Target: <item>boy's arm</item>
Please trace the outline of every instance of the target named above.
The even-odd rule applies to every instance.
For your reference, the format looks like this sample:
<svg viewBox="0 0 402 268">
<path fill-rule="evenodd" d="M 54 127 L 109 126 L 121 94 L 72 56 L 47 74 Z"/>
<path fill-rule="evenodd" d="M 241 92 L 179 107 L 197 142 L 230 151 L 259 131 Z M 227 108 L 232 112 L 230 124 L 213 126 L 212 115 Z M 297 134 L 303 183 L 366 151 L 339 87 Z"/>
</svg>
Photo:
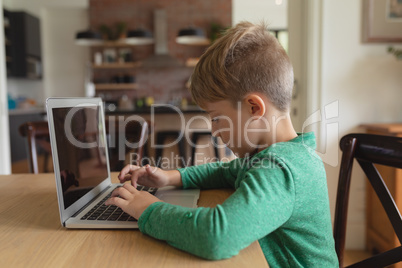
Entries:
<svg viewBox="0 0 402 268">
<path fill-rule="evenodd" d="M 158 239 L 165 240 L 173 246 L 201 257 L 209 259 L 219 259 L 228 258 L 237 254 L 242 249 L 273 231 L 289 219 L 293 210 L 295 194 L 293 180 L 291 173 L 279 168 L 270 171 L 269 173 L 261 174 L 262 170 L 254 172 L 249 171 L 239 187 L 222 205 L 218 205 L 214 208 L 201 208 L 191 209 L 160 202 L 154 203 L 146 209 L 139 219 L 139 227 L 142 232 Z"/>
<path fill-rule="evenodd" d="M 223 188 L 234 187 L 234 183 L 237 177 L 238 171 L 241 166 L 241 164 L 244 160 L 239 158 L 228 162 L 218 162 L 210 163 L 202 165 L 194 166 L 178 169 L 180 173 L 183 186 L 183 188 L 199 188 L 204 189 L 219 188 Z"/>
</svg>

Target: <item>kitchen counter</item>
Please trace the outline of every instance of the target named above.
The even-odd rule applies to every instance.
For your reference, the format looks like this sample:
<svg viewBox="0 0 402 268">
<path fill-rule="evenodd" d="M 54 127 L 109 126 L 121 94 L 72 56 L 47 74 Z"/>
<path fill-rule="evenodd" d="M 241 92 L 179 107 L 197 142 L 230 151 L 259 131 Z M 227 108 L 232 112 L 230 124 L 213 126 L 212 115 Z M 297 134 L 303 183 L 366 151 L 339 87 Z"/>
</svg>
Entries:
<svg viewBox="0 0 402 268">
<path fill-rule="evenodd" d="M 16 109 L 8 110 L 9 116 L 27 115 L 35 115 L 33 114 L 45 115 L 46 113 L 46 111 L 44 107 L 35 107 L 31 108 L 27 108 L 23 109 L 20 108 Z"/>
<path fill-rule="evenodd" d="M 185 114 L 196 113 L 204 113 L 206 112 L 197 106 L 189 106 L 185 108 L 181 108 L 176 106 L 168 105 L 163 105 L 159 106 L 157 105 L 153 107 L 136 108 L 131 110 L 127 110 L 117 109 L 113 111 L 107 110 L 106 111 L 106 115 L 130 115 L 137 114 L 146 115 L 146 114 L 150 115 L 152 112 L 156 114 L 175 114 L 180 113 L 180 112 Z"/>
<path fill-rule="evenodd" d="M 166 105 L 161 105 L 161 106 L 137 108 L 131 110 L 119 109 L 112 111 L 105 109 L 107 115 L 125 115 L 140 114 L 144 115 L 147 114 L 151 114 L 152 110 L 156 114 L 173 114 L 181 112 L 184 113 L 204 113 L 206 112 L 197 106 L 189 106 L 186 108 L 180 108 L 176 106 Z M 34 114 L 45 115 L 47 110 L 43 107 L 32 107 L 34 108 L 20 109 L 13 109 L 8 111 L 10 116 L 25 115 L 32 115 Z"/>
</svg>

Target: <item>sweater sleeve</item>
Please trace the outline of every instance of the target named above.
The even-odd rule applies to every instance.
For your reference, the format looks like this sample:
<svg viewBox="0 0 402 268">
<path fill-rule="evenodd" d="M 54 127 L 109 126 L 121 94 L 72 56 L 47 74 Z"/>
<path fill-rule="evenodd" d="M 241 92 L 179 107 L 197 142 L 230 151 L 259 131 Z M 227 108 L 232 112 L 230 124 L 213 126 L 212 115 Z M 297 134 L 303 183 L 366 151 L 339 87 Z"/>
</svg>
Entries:
<svg viewBox="0 0 402 268">
<path fill-rule="evenodd" d="M 238 158 L 228 162 L 218 162 L 210 163 L 202 165 L 187 167 L 177 170 L 180 172 L 183 184 L 183 189 L 193 188 L 210 189 L 215 188 L 234 188 L 234 184 L 238 174 L 238 170 L 242 167 L 243 159 Z"/>
<path fill-rule="evenodd" d="M 165 240 L 172 246 L 204 258 L 217 260 L 231 257 L 238 254 L 240 250 L 270 233 L 286 222 L 292 214 L 295 197 L 294 183 L 291 174 L 283 167 L 272 168 L 268 170 L 258 169 L 252 169 L 247 172 L 239 187 L 224 203 L 213 208 L 187 208 L 159 202 L 153 204 L 145 210 L 139 220 L 139 227 L 142 232 L 158 239 Z"/>
</svg>

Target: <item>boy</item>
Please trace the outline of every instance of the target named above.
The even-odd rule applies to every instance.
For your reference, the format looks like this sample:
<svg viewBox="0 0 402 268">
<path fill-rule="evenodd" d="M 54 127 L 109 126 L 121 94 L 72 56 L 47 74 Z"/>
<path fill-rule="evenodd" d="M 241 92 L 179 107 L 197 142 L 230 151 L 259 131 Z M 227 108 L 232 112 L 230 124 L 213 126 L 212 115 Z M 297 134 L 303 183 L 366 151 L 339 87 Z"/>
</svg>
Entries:
<svg viewBox="0 0 402 268">
<path fill-rule="evenodd" d="M 243 22 L 230 29 L 207 50 L 198 63 L 192 76 L 190 90 L 195 101 L 208 112 L 211 118 L 213 135 L 218 136 L 239 158 L 227 163 L 214 163 L 168 171 L 149 167 L 126 166 L 119 175 L 120 181 L 130 180 L 134 186 L 127 184 L 115 191 L 106 204 L 115 204 L 139 220 L 139 228 L 144 233 L 167 242 L 178 248 L 208 259 L 221 259 L 233 256 L 257 239 L 271 267 L 338 267 L 332 232 L 325 172 L 322 162 L 315 153 L 315 136 L 311 133 L 297 134 L 293 128 L 289 114 L 293 81 L 292 65 L 285 52 L 274 37 L 268 33 L 265 26 Z M 137 183 L 157 187 L 172 185 L 187 188 L 215 188 L 232 187 L 237 189 L 224 203 L 213 208 L 201 208 L 191 209 L 168 204 L 145 192 L 138 192 L 134 187 Z"/>
</svg>

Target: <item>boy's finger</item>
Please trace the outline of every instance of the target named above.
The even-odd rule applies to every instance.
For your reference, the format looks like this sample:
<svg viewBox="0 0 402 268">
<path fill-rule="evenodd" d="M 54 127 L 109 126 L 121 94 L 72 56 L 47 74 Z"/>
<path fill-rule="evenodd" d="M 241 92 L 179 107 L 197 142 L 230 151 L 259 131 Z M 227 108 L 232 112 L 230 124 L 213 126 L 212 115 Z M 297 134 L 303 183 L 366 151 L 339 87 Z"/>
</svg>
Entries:
<svg viewBox="0 0 402 268">
<path fill-rule="evenodd" d="M 128 164 L 130 165 L 126 165 L 120 172 L 118 176 L 118 177 L 120 181 L 124 180 L 126 175 L 139 168 L 139 167 L 134 165 Z"/>
<path fill-rule="evenodd" d="M 150 165 L 146 165 L 145 167 L 146 171 L 148 174 L 149 175 L 153 175 L 157 170 L 157 169 L 156 167 L 152 168 Z"/>
<path fill-rule="evenodd" d="M 138 192 L 139 191 L 135 188 L 137 187 L 135 187 L 129 183 L 125 183 L 123 186 L 123 188 L 127 190 L 129 193 L 134 194 Z"/>
<path fill-rule="evenodd" d="M 118 177 L 120 183 L 123 183 L 131 179 L 131 174 L 127 174 L 123 176 L 119 174 Z"/>
<path fill-rule="evenodd" d="M 121 191 L 122 187 L 119 187 L 117 188 L 112 192 L 111 197 L 116 197 L 121 195 Z"/>
<path fill-rule="evenodd" d="M 118 179 L 123 178 L 124 178 L 126 174 L 130 172 L 131 168 L 131 165 L 126 165 L 120 172 L 118 176 L 120 178 Z"/>
<path fill-rule="evenodd" d="M 127 203 L 127 201 L 121 198 L 117 197 L 113 197 L 109 198 L 109 199 L 105 201 L 105 205 L 114 205 L 120 207 L 120 208 L 125 206 Z"/>
<path fill-rule="evenodd" d="M 132 198 L 137 191 L 135 188 L 128 183 L 127 183 L 122 186 L 118 188 L 112 192 L 111 197 L 120 197 L 121 199 L 128 200 Z"/>
<path fill-rule="evenodd" d="M 137 185 L 137 182 L 140 176 L 142 176 L 146 173 L 145 168 L 140 168 L 136 169 L 136 170 L 132 172 L 131 177 L 131 183 L 136 189 Z"/>
</svg>

